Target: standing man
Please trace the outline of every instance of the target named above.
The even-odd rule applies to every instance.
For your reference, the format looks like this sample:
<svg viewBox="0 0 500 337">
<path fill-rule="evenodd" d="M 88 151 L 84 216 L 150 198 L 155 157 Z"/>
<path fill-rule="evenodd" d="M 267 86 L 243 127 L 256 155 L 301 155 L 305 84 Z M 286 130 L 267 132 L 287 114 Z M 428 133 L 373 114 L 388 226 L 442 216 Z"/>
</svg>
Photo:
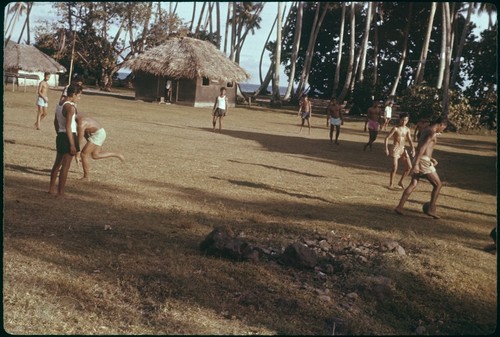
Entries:
<svg viewBox="0 0 500 337">
<path fill-rule="evenodd" d="M 311 131 L 310 119 L 312 115 L 312 106 L 307 94 L 303 94 L 301 101 L 300 100 L 298 115 L 301 119 L 301 124 L 299 132 L 299 135 L 302 131 L 303 127 L 305 123 L 305 121 L 307 121 L 308 127 L 308 132 L 310 135 Z"/>
<path fill-rule="evenodd" d="M 221 132 L 222 128 L 222 122 L 223 118 L 227 115 L 228 109 L 228 100 L 226 94 L 226 88 L 221 86 L 220 91 L 220 95 L 217 96 L 214 104 L 212 113 L 213 119 L 212 123 L 213 125 L 213 129 L 215 132 L 217 118 L 218 120 L 219 118 L 219 132 Z"/>
<path fill-rule="evenodd" d="M 387 156 L 391 155 L 393 161 L 392 170 L 390 174 L 390 183 L 389 188 L 393 190 L 393 180 L 398 168 L 398 161 L 402 158 L 405 164 L 405 168 L 398 185 L 402 189 L 404 189 L 403 180 L 410 172 L 412 167 L 410 157 L 405 148 L 405 141 L 408 141 L 412 150 L 410 155 L 415 156 L 415 149 L 410 134 L 410 130 L 407 126 L 409 118 L 407 113 L 401 113 L 399 117 L 399 125 L 392 128 L 392 129 L 385 139 L 385 151 Z M 388 140 L 392 137 L 393 139 L 393 145 L 391 153 L 389 152 L 388 145 Z"/>
<path fill-rule="evenodd" d="M 384 130 L 387 130 L 387 126 L 388 126 L 392 118 L 392 109 L 393 103 L 391 102 L 389 102 L 386 106 L 384 110 Z"/>
<path fill-rule="evenodd" d="M 73 157 L 80 151 L 77 136 L 76 111 L 76 104 L 80 99 L 82 88 L 76 85 L 69 85 L 67 92 L 67 96 L 62 105 L 57 105 L 54 121 L 55 132 L 57 133 L 56 142 L 57 155 L 51 171 L 49 194 L 56 194 L 56 181 L 59 172 L 59 182 L 57 192 L 57 196 L 61 197 L 65 197 L 64 190 L 69 170 Z"/>
<path fill-rule="evenodd" d="M 367 118 L 365 122 L 364 129 L 365 133 L 367 130 L 367 125 L 369 132 L 369 139 L 368 143 L 364 145 L 364 150 L 365 152 L 367 147 L 370 147 L 370 152 L 372 149 L 372 144 L 376 139 L 378 134 L 379 126 L 380 112 L 378 106 L 378 102 L 374 100 L 371 107 L 367 110 Z"/>
<path fill-rule="evenodd" d="M 120 159 L 123 163 L 124 157 L 121 153 L 101 152 L 102 147 L 106 137 L 106 131 L 97 121 L 89 117 L 80 115 L 76 117 L 78 140 L 79 144 L 83 143 L 84 136 L 87 140 L 87 142 L 80 153 L 83 170 L 83 177 L 80 179 L 88 181 L 90 180 L 89 175 L 90 170 L 89 159 L 90 155 L 95 160 L 103 159 L 113 157 Z"/>
<path fill-rule="evenodd" d="M 437 142 L 437 136 L 446 129 L 447 123 L 446 119 L 443 117 L 438 117 L 432 124 L 423 131 L 419 139 L 416 151 L 417 153 L 413 161 L 412 178 L 410 185 L 404 190 L 399 203 L 395 210 L 397 214 L 403 215 L 403 208 L 405 203 L 417 185 L 421 177 L 425 177 L 430 182 L 433 187 L 431 194 L 430 204 L 426 214 L 435 219 L 441 218 L 436 213 L 436 204 L 442 185 L 442 183 L 436 171 L 437 161 L 432 156 L 434 148 Z"/>
<path fill-rule="evenodd" d="M 47 114 L 48 100 L 48 92 L 49 88 L 48 81 L 50 77 L 50 73 L 46 72 L 44 74 L 44 79 L 39 83 L 37 93 L 37 118 L 34 126 L 35 126 L 36 130 L 40 130 L 40 124 Z"/>
<path fill-rule="evenodd" d="M 334 97 L 330 102 L 330 103 L 327 109 L 327 127 L 330 123 L 330 132 L 329 134 L 330 138 L 330 142 L 333 142 L 333 132 L 336 127 L 335 144 L 339 146 L 338 139 L 340 131 L 340 126 L 344 124 L 342 110 L 340 106 Z"/>
</svg>

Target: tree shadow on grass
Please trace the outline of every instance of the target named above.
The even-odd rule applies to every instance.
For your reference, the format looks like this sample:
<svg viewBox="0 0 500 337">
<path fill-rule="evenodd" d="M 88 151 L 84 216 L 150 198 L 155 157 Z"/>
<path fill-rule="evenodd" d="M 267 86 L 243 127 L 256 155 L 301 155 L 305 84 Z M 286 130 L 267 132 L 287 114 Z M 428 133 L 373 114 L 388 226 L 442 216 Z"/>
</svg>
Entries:
<svg viewBox="0 0 500 337">
<path fill-rule="evenodd" d="M 50 174 L 51 170 L 49 169 L 42 169 L 25 166 L 18 165 L 12 164 L 4 164 L 4 169 L 8 171 L 16 171 L 24 173 L 32 174 L 37 175 L 47 176 L 47 172 L 48 173 Z"/>
<path fill-rule="evenodd" d="M 362 151 L 362 142 L 342 141 L 340 146 L 335 146 L 324 140 L 256 132 L 233 130 L 223 130 L 223 134 L 228 136 L 258 142 L 266 151 L 302 156 L 306 158 L 336 165 L 342 167 L 389 173 L 391 164 L 389 158 L 383 154 L 384 145 L 379 143 L 373 145 L 374 151 Z M 440 164 L 436 167 L 442 180 L 455 187 L 492 195 L 498 194 L 496 188 L 497 184 L 496 157 L 461 153 L 455 153 L 439 150 L 439 142 L 434 152 L 434 156 Z M 211 130 L 207 128 L 201 129 L 207 131 Z"/>
<path fill-rule="evenodd" d="M 295 283 L 288 268 L 261 262 L 257 264 L 239 263 L 204 256 L 197 247 L 214 225 L 227 224 L 238 230 L 243 230 L 256 240 L 263 240 L 260 236 L 263 224 L 242 220 L 237 211 L 243 209 L 256 214 L 269 214 L 284 221 L 270 230 L 281 234 L 285 229 L 290 237 L 310 237 L 311 229 L 293 222 L 310 219 L 344 222 L 343 231 L 352 226 L 374 228 L 386 231 L 389 237 L 394 230 L 417 232 L 440 239 L 460 241 L 460 236 L 481 237 L 472 230 L 445 225 L 439 226 L 423 223 L 422 218 L 405 217 L 404 225 L 390 219 L 379 207 L 357 203 L 339 205 L 335 207 L 321 201 L 313 205 L 298 201 L 243 200 L 225 197 L 199 188 L 188 188 L 166 183 L 162 186 L 176 192 L 183 199 L 203 205 L 206 200 L 223 203 L 230 210 L 224 218 L 199 211 L 192 212 L 128 206 L 106 202 L 102 194 L 125 195 L 130 191 L 95 182 L 94 187 L 101 192 L 101 197 L 64 201 L 53 199 L 40 200 L 46 209 L 41 216 L 22 222 L 38 205 L 18 189 L 10 187 L 5 200 L 4 239 L 8 241 L 8 249 L 33 259 L 37 258 L 71 272 L 98 275 L 95 279 L 118 285 L 119 297 L 127 297 L 131 303 L 139 303 L 139 310 L 133 312 L 110 305 L 95 294 L 83 293 L 71 282 L 51 281 L 35 275 L 24 283 L 36 283 L 50 294 L 55 287 L 84 303 L 84 308 L 91 308 L 106 320 L 129 319 L 145 325 L 172 326 L 172 319 L 162 315 L 162 308 L 173 300 L 208 309 L 217 314 L 227 310 L 251 326 L 265 326 L 279 334 L 325 334 L 332 331 L 324 327 L 325 321 L 331 318 L 333 308 L 326 306 L 319 301 L 311 302 L 298 298 L 296 310 L 276 311 L 276 303 L 297 296 L 292 288 L 284 286 L 283 282 Z M 418 277 L 400 268 L 390 267 L 382 273 L 396 280 L 407 279 L 409 284 L 399 286 L 413 287 L 411 302 L 415 307 L 410 317 L 401 317 L 401 312 L 407 312 L 408 302 L 384 301 L 376 303 L 377 313 L 371 318 L 393 331 L 414 331 L 416 321 L 430 312 L 434 317 L 445 311 L 450 319 L 441 328 L 441 332 L 485 333 L 495 323 L 494 303 L 485 303 L 475 298 L 457 298 L 454 292 L 435 288 L 432 281 L 423 275 Z M 42 183 L 23 177 L 9 177 L 9 186 L 32 184 L 42 187 Z M 177 332 L 196 331 L 196 322 L 179 321 Z M 457 323 L 453 318 L 463 317 L 473 313 L 482 315 L 483 322 L 463 320 Z M 246 307 L 234 294 L 243 293 L 252 299 L 252 307 Z M 102 223 L 112 221 L 112 231 L 103 231 Z M 85 194 L 86 190 L 73 186 L 77 195 Z M 426 303 L 430 295 L 435 293 L 436 303 Z M 310 326 L 302 325 L 304 317 L 309 318 Z M 264 277 L 260 277 L 261 269 L 265 270 Z M 48 245 L 56 249 L 43 249 Z"/>
</svg>

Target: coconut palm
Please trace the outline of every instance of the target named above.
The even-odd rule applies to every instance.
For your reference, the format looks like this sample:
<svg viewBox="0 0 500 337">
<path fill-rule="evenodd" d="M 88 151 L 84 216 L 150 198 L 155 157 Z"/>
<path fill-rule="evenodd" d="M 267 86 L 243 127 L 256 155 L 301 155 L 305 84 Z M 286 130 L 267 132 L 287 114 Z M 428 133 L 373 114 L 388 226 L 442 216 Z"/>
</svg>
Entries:
<svg viewBox="0 0 500 337">
<path fill-rule="evenodd" d="M 434 18 L 437 6 L 436 2 L 432 2 L 429 16 L 429 20 L 427 30 L 422 49 L 420 57 L 415 76 L 415 84 L 418 84 L 422 82 L 424 73 L 428 50 L 431 36 Z"/>
<path fill-rule="evenodd" d="M 8 25 L 7 26 L 6 30 L 4 32 L 6 36 L 4 47 L 5 47 L 6 43 L 11 39 L 12 34 L 15 29 L 16 24 L 19 19 L 19 17 L 26 13 L 28 9 L 28 6 L 26 2 L 17 2 L 10 6 L 7 12 L 7 13 L 12 15 Z"/>
<path fill-rule="evenodd" d="M 453 66 L 453 70 L 450 81 L 450 88 L 454 88 L 456 84 L 456 80 L 461 63 L 460 60 L 465 43 L 468 32 L 470 28 L 470 24 L 471 18 L 474 8 L 474 3 L 470 1 L 464 26 L 462 31 L 460 40 L 454 60 Z"/>
<path fill-rule="evenodd" d="M 347 2 L 342 2 L 342 8 L 341 21 L 339 37 L 339 45 L 337 57 L 337 63 L 335 71 L 334 80 L 334 84 L 333 88 L 332 97 L 336 97 L 338 87 L 340 78 L 340 68 L 342 57 L 343 45 L 343 41 L 345 25 L 346 3 Z"/>
<path fill-rule="evenodd" d="M 296 66 L 296 62 L 300 45 L 302 28 L 303 16 L 303 10 L 304 4 L 300 0 L 298 3 L 297 9 L 296 26 L 294 36 L 294 41 L 292 51 L 290 69 L 289 81 L 286 92 L 284 96 L 284 100 L 289 100 L 291 95 L 293 91 L 293 85 L 295 76 Z"/>
<path fill-rule="evenodd" d="M 313 22 L 311 34 L 310 38 L 306 52 L 303 69 L 301 75 L 296 92 L 296 97 L 300 97 L 305 90 L 305 86 L 308 81 L 310 70 L 312 63 L 312 59 L 314 55 L 314 47 L 323 21 L 326 14 L 329 9 L 329 5 L 327 2 L 322 12 L 320 17 L 319 15 L 322 2 L 318 2 L 316 5 L 316 10 L 315 17 Z"/>
<path fill-rule="evenodd" d="M 351 80 L 353 77 L 353 71 L 355 52 L 355 6 L 354 2 L 351 2 L 350 17 L 350 43 L 349 54 L 348 67 L 346 77 L 342 91 L 338 98 L 338 102 L 343 102 L 347 94 Z"/>
<path fill-rule="evenodd" d="M 281 2 L 277 2 L 277 23 L 276 46 L 274 55 L 275 57 L 275 66 L 273 80 L 273 90 L 272 101 L 276 102 L 280 102 L 280 92 L 279 88 L 280 82 L 279 84 L 280 79 L 279 75 L 280 75 L 281 51 L 281 39 L 282 41 L 281 34 L 282 30 L 281 7 Z"/>
<path fill-rule="evenodd" d="M 364 71 L 366 64 L 366 58 L 369 35 L 372 18 L 373 4 L 373 2 L 368 2 L 368 6 L 366 18 L 365 28 L 361 50 L 362 50 L 361 57 L 359 65 L 359 82 L 362 83 L 364 79 Z"/>
<path fill-rule="evenodd" d="M 396 95 L 396 91 L 399 83 L 406 58 L 408 41 L 409 37 L 409 33 L 411 25 L 413 7 L 413 3 L 409 3 L 407 22 L 403 35 L 403 41 L 401 53 L 401 57 L 396 77 L 388 97 L 393 97 Z"/>
</svg>

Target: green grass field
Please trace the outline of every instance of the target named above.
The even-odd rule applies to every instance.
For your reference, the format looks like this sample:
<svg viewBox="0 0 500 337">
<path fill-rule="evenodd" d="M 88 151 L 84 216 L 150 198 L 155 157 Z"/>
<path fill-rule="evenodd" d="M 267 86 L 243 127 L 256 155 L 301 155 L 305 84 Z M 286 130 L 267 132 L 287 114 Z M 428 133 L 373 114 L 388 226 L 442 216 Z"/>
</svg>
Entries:
<svg viewBox="0 0 500 337">
<path fill-rule="evenodd" d="M 85 92 L 77 109 L 97 119 L 108 132 L 104 150 L 124 153 L 125 164 L 116 159 L 91 161 L 91 182 L 80 181 L 81 169 L 73 162 L 66 187 L 69 201 L 48 194 L 49 174 L 55 157 L 54 106 L 61 92 L 51 89 L 49 112 L 40 131 L 35 131 L 35 88 L 12 92 L 10 86 L 4 88 L 3 130 L 4 164 L 3 318 L 5 331 L 12 334 L 193 334 L 323 335 L 340 334 L 410 335 L 420 333 L 435 335 L 481 335 L 494 333 L 497 322 L 497 256 L 482 249 L 493 242 L 488 234 L 497 223 L 496 135 L 468 135 L 445 133 L 440 137 L 435 152 L 437 170 L 445 184 L 438 202 L 439 221 L 423 215 L 421 205 L 430 198 L 431 184 L 422 181 L 408 201 L 405 217 L 393 213 L 402 192 L 388 189 L 391 160 L 385 156 L 383 142 L 387 132 L 381 132 L 371 152 L 361 150 L 368 139 L 361 120 L 347 119 L 340 136 L 340 145 L 330 145 L 325 116 L 314 114 L 312 133 L 298 135 L 299 121 L 295 110 L 266 108 L 258 106 L 230 109 L 221 134 L 212 131 L 210 109 L 155 104 Z M 322 237 L 333 230 L 343 244 L 353 243 L 375 246 L 386 240 L 397 240 L 407 254 L 383 253 L 370 264 L 354 264 L 350 270 L 323 275 L 314 270 L 303 270 L 263 259 L 258 262 L 239 262 L 205 255 L 199 248 L 200 242 L 217 226 L 230 228 L 252 243 L 283 249 L 291 243 Z M 367 287 L 367 281 L 379 277 L 392 280 L 392 291 L 383 299 L 372 296 L 373 288 Z"/>
</svg>

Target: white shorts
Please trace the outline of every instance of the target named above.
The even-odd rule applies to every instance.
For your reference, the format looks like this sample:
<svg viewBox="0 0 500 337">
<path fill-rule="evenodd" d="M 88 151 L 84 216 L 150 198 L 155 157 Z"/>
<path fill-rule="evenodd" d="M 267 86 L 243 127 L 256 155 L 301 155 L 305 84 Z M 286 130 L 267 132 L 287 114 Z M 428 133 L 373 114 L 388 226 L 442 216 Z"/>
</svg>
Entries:
<svg viewBox="0 0 500 337">
<path fill-rule="evenodd" d="M 42 97 L 38 97 L 37 100 L 37 106 L 46 107 L 48 107 L 48 102 L 45 101 Z"/>
<path fill-rule="evenodd" d="M 100 146 L 102 146 L 106 138 L 106 133 L 103 127 L 89 136 L 88 141 L 89 141 L 95 145 Z"/>
<path fill-rule="evenodd" d="M 340 118 L 335 118 L 331 117 L 330 120 L 330 124 L 336 126 L 340 126 L 342 121 Z"/>
</svg>

